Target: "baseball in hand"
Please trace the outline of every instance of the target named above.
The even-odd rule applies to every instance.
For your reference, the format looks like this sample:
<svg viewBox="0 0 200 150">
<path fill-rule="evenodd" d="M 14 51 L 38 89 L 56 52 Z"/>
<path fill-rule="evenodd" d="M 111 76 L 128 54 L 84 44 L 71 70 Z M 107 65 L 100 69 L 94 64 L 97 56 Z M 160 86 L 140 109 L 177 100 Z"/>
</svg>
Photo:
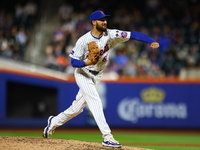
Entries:
<svg viewBox="0 0 200 150">
<path fill-rule="evenodd" d="M 159 43 L 155 42 L 152 42 L 154 43 L 150 43 L 152 44 L 150 45 L 152 49 L 157 49 L 159 47 Z"/>
</svg>

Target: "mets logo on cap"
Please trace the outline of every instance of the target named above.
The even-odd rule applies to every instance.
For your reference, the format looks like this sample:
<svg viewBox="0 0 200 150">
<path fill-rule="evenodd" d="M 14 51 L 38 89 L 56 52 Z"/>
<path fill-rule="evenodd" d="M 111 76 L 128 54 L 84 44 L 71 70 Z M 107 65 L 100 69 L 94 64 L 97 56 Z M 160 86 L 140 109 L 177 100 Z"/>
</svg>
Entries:
<svg viewBox="0 0 200 150">
<path fill-rule="evenodd" d="M 102 12 L 101 10 L 100 13 L 104 14 L 103 10 Z"/>
</svg>

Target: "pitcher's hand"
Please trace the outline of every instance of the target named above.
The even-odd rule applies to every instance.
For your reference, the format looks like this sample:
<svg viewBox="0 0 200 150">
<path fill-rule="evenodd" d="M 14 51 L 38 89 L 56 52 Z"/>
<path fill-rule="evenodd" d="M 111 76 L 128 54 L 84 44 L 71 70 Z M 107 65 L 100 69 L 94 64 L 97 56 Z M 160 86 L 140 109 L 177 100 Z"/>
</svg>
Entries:
<svg viewBox="0 0 200 150">
<path fill-rule="evenodd" d="M 150 45 L 152 49 L 157 49 L 159 47 L 159 43 L 157 42 L 152 42 L 154 43 L 150 43 L 152 44 Z"/>
</svg>

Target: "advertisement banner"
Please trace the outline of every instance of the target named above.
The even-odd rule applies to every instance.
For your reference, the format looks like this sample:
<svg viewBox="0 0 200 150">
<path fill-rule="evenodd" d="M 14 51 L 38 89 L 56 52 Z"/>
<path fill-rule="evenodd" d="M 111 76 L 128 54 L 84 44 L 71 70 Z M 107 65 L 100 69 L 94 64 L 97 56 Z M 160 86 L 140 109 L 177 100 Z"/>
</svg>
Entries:
<svg viewBox="0 0 200 150">
<path fill-rule="evenodd" d="M 105 111 L 108 123 L 112 126 L 119 127 L 178 127 L 182 128 L 189 127 L 193 127 L 200 128 L 200 93 L 198 89 L 200 89 L 200 85 L 196 84 L 121 84 L 113 83 L 111 84 L 107 84 L 107 107 Z"/>
</svg>

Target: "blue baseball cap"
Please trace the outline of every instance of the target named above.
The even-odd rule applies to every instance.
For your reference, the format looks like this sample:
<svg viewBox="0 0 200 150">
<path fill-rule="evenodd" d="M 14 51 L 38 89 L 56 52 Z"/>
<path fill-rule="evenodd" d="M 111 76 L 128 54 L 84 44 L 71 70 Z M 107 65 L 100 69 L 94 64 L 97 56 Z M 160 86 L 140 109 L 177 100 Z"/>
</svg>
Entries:
<svg viewBox="0 0 200 150">
<path fill-rule="evenodd" d="M 95 11 L 90 15 L 90 24 L 93 20 L 97 20 L 105 17 L 109 17 L 111 15 L 105 15 L 103 11 L 99 10 Z"/>
</svg>

